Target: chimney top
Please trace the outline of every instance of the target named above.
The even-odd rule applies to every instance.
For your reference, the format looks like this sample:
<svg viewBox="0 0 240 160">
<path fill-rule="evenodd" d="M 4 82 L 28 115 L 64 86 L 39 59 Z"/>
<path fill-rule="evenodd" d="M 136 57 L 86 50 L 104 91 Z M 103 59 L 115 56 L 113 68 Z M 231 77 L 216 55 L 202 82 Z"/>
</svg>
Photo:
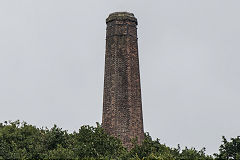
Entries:
<svg viewBox="0 0 240 160">
<path fill-rule="evenodd" d="M 134 15 L 133 13 L 125 12 L 114 12 L 113 14 L 112 12 L 106 20 L 106 24 L 107 23 L 114 20 L 121 20 L 119 21 L 124 20 L 128 20 L 136 22 L 137 25 L 137 20 Z"/>
</svg>

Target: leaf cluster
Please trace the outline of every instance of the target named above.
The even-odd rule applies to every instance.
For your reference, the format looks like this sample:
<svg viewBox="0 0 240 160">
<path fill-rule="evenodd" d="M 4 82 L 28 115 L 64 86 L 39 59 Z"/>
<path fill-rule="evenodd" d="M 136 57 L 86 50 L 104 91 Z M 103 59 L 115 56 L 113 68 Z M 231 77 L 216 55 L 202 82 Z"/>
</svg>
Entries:
<svg viewBox="0 0 240 160">
<path fill-rule="evenodd" d="M 220 160 L 224 159 L 229 160 L 240 160 L 240 136 L 238 136 L 235 138 L 231 138 L 230 141 L 227 141 L 227 140 L 223 135 L 222 139 L 222 143 L 219 148 L 219 154 L 213 154 L 216 156 L 216 160 Z"/>
</svg>

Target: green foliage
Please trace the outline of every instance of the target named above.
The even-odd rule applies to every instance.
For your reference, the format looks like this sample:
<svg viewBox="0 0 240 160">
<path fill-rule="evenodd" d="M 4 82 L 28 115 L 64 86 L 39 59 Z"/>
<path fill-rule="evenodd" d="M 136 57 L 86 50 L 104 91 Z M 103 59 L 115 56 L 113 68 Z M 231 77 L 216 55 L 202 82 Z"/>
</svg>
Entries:
<svg viewBox="0 0 240 160">
<path fill-rule="evenodd" d="M 78 130 L 80 131 L 68 134 L 67 131 L 63 130 L 55 125 L 50 129 L 37 128 L 24 122 L 15 121 L 3 124 L 0 124 L 0 159 L 89 159 L 93 158 L 98 159 L 116 159 L 122 155 L 126 155 L 127 151 L 122 145 L 121 141 L 118 139 L 110 136 L 105 133 L 99 124 L 97 127 L 83 126 Z"/>
<path fill-rule="evenodd" d="M 78 133 L 74 132 L 71 136 L 72 145 L 71 147 L 79 159 L 80 158 L 90 158 L 88 157 L 99 158 L 107 157 L 110 158 L 116 158 L 125 153 L 127 151 L 126 150 L 122 145 L 121 141 L 118 139 L 110 136 L 106 134 L 100 126 L 101 125 L 97 125 L 97 127 L 83 126 L 80 128 Z"/>
<path fill-rule="evenodd" d="M 240 136 L 239 136 L 235 138 L 231 138 L 230 141 L 227 141 L 227 140 L 223 135 L 222 139 L 222 143 L 224 143 L 220 145 L 219 150 L 220 153 L 218 154 L 213 154 L 216 156 L 216 160 L 220 160 L 224 159 L 229 160 L 240 160 Z"/>
<path fill-rule="evenodd" d="M 77 159 L 77 157 L 74 152 L 71 149 L 67 148 L 63 148 L 59 143 L 56 148 L 52 150 L 48 150 L 50 151 L 47 153 L 48 154 L 44 156 L 44 159 Z"/>
<path fill-rule="evenodd" d="M 179 159 L 183 159 L 196 160 L 210 160 L 214 159 L 212 157 L 205 154 L 205 148 L 204 148 L 199 151 L 198 151 L 194 148 L 192 148 L 188 149 L 187 146 L 181 153 Z"/>
<path fill-rule="evenodd" d="M 171 149 L 163 144 L 160 144 L 159 139 L 158 139 L 154 141 L 149 134 L 150 133 L 146 133 L 145 136 L 145 138 L 142 144 L 143 145 L 138 145 L 135 140 L 133 143 L 134 143 L 134 147 L 130 150 L 128 159 L 129 158 L 135 158 L 137 157 L 141 159 L 146 158 L 150 160 L 151 159 L 167 159 L 169 160 L 174 159 L 174 155 L 172 153 L 172 149 Z"/>
<path fill-rule="evenodd" d="M 132 158 L 148 160 L 210 160 L 214 159 L 212 157 L 205 154 L 205 149 L 203 148 L 202 150 L 198 151 L 197 150 L 193 148 L 189 149 L 187 147 L 183 150 L 180 149 L 180 146 L 177 147 L 179 148 L 172 148 L 168 147 L 164 144 L 161 144 L 159 140 L 160 139 L 154 140 L 153 141 L 151 137 L 147 132 L 145 135 L 145 138 L 142 144 L 143 145 L 139 145 L 135 144 L 135 147 L 131 150 L 129 154 L 131 156 L 127 158 Z"/>
<path fill-rule="evenodd" d="M 46 128 L 38 128 L 23 122 L 16 121 L 14 122 L 8 122 L 0 123 L 0 159 L 75 159 L 96 160 L 94 159 L 111 160 L 113 159 L 118 160 L 211 160 L 214 158 L 205 154 L 205 148 L 199 151 L 193 148 L 187 148 L 181 149 L 179 145 L 177 148 L 172 148 L 160 143 L 159 139 L 153 140 L 148 132 L 145 134 L 145 138 L 142 144 L 138 145 L 134 139 L 133 142 L 133 148 L 129 151 L 125 148 L 123 146 L 120 140 L 105 133 L 98 123 L 96 127 L 86 126 L 82 126 L 77 132 L 69 133 L 66 131 L 59 128 L 55 125 L 50 129 Z M 228 142 L 224 136 L 223 138 L 223 143 L 220 147 L 219 154 L 215 154 L 216 160 L 231 159 L 240 160 L 240 137 L 233 138 Z"/>
</svg>

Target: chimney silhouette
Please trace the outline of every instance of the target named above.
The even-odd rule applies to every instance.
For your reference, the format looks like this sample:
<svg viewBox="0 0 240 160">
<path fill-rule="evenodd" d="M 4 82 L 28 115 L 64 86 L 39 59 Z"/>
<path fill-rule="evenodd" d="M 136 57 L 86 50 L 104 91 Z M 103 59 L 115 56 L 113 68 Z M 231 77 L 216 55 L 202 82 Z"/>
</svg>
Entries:
<svg viewBox="0 0 240 160">
<path fill-rule="evenodd" d="M 137 143 L 140 145 L 144 138 L 142 108 L 141 93 L 140 80 L 139 65 L 137 35 L 137 20 L 132 13 L 124 12 L 116 12 L 111 14 L 106 20 L 107 27 L 106 32 L 106 44 L 105 63 L 104 86 L 103 105 L 103 109 L 102 126 L 107 133 L 113 136 L 120 138 L 123 143 L 123 145 L 129 149 L 132 147 L 131 143 L 131 139 L 137 138 Z"/>
</svg>

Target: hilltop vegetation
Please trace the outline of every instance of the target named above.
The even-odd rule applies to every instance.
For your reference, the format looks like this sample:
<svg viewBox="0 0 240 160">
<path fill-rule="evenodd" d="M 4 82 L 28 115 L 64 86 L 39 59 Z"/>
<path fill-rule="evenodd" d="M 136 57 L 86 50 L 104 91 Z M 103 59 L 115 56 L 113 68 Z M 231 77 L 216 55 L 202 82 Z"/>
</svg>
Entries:
<svg viewBox="0 0 240 160">
<path fill-rule="evenodd" d="M 86 126 L 82 126 L 77 132 L 69 133 L 67 131 L 63 130 L 55 125 L 50 129 L 46 128 L 38 128 L 24 122 L 14 121 L 16 122 L 10 122 L 0 123 L 0 159 L 92 159 L 90 160 L 98 159 L 107 160 L 111 159 L 124 160 L 132 159 L 137 160 L 180 160 L 184 159 L 189 160 L 211 160 L 215 158 L 216 160 L 225 159 L 233 159 L 240 160 L 240 137 L 233 138 L 228 142 L 223 136 L 223 142 L 219 149 L 219 154 L 214 154 L 214 156 L 205 155 L 205 148 L 199 151 L 193 148 L 186 148 L 182 149 L 178 146 L 177 148 L 171 148 L 159 142 L 159 139 L 153 140 L 147 132 L 145 135 L 145 140 L 141 146 L 137 145 L 133 140 L 134 148 L 129 151 L 123 147 L 121 141 L 118 139 L 110 136 L 106 134 L 98 123 L 96 127 Z"/>
</svg>

